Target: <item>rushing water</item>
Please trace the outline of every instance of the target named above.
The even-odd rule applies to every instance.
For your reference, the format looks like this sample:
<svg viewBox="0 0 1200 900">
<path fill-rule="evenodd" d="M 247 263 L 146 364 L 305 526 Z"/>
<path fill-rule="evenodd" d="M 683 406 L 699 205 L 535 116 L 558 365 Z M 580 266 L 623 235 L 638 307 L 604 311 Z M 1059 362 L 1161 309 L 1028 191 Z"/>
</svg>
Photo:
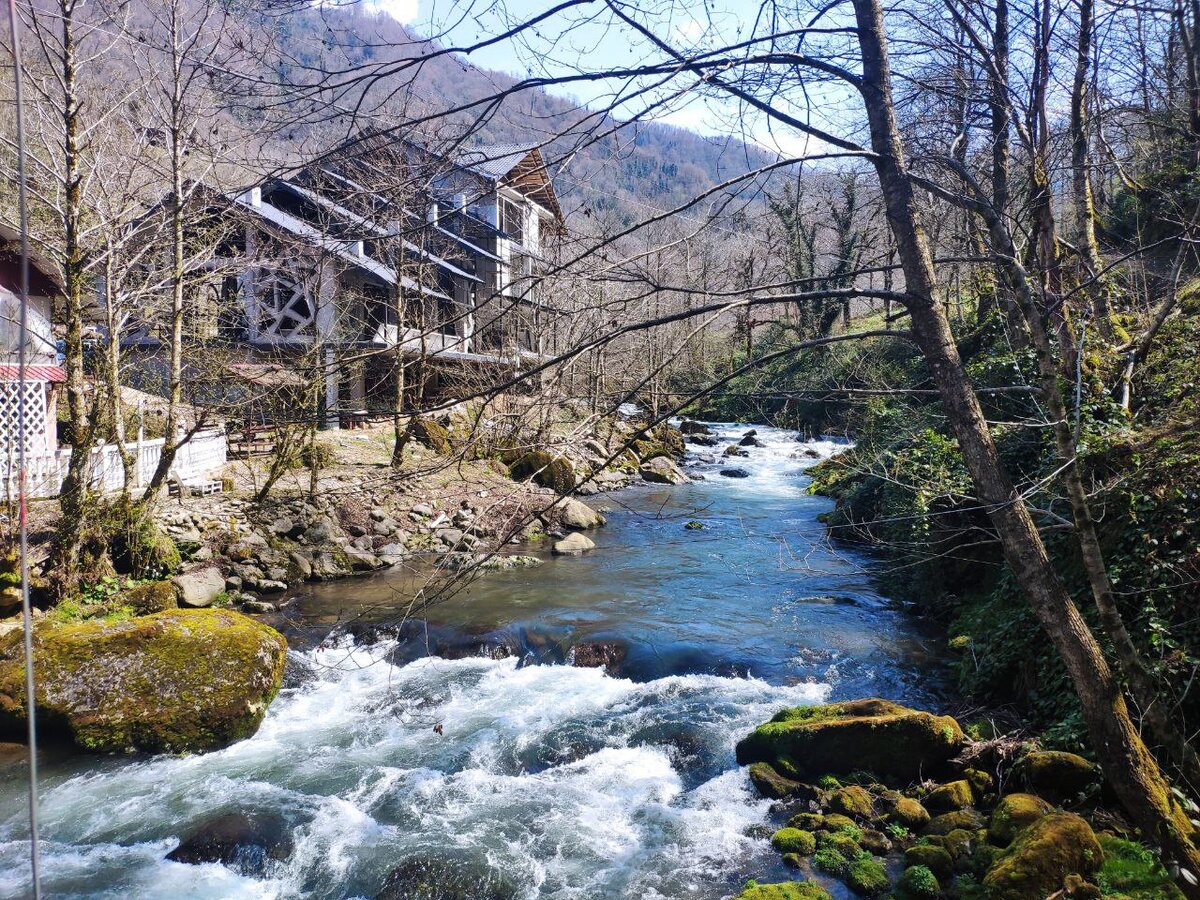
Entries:
<svg viewBox="0 0 1200 900">
<path fill-rule="evenodd" d="M 770 815 L 732 759 L 735 740 L 782 705 L 869 694 L 936 704 L 939 681 L 924 636 L 871 590 L 871 560 L 828 544 L 817 516 L 829 503 L 805 493 L 804 468 L 837 449 L 831 442 L 798 443 L 786 432 L 758 429 L 765 445 L 741 460 L 692 461 L 704 480 L 677 488 L 637 488 L 593 500 L 612 509 L 595 551 L 581 558 L 549 559 L 539 568 L 491 574 L 428 614 L 429 630 L 414 641 L 357 646 L 345 639 L 294 654 L 292 670 L 305 672 L 279 695 L 257 736 L 219 752 L 193 757 L 139 759 L 64 757 L 44 762 L 41 805 L 45 882 L 50 897 L 171 898 L 374 897 L 391 869 L 411 858 L 451 860 L 465 870 L 497 874 L 524 899 L 689 898 L 708 900 L 730 896 L 745 878 L 781 875 L 775 855 L 751 829 Z M 165 860 L 183 833 L 230 811 L 281 813 L 293 829 L 294 853 L 253 878 L 217 864 L 193 866 Z M 300 621 L 314 627 L 365 609 L 386 620 L 404 579 L 388 575 L 320 587 L 292 604 Z M 22 897 L 28 890 L 23 768 L 0 768 L 0 897 Z M 616 642 L 628 653 L 615 674 L 566 664 L 578 641 Z M 472 643 L 516 649 L 507 658 L 460 653 Z M 454 659 L 415 656 L 440 645 L 457 647 Z M 740 466 L 750 477 L 725 478 L 718 471 Z M 735 441 L 745 429 L 729 425 L 721 435 Z"/>
</svg>

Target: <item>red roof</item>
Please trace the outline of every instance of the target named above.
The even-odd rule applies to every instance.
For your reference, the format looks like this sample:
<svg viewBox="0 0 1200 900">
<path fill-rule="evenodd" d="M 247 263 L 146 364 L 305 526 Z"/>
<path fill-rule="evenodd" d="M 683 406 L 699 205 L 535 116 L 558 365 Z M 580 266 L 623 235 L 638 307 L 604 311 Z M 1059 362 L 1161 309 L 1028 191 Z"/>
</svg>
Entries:
<svg viewBox="0 0 1200 900">
<path fill-rule="evenodd" d="M 64 382 L 66 378 L 65 370 L 61 366 L 53 365 L 26 365 L 25 370 L 25 380 L 32 381 Z M 16 365 L 0 365 L 0 381 L 20 381 L 20 367 Z"/>
</svg>

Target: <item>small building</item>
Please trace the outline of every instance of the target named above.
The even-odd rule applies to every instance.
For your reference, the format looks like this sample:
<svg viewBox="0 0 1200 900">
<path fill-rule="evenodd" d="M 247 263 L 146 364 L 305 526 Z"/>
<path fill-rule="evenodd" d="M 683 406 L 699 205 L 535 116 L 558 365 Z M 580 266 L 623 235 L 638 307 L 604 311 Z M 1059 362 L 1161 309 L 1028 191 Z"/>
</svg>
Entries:
<svg viewBox="0 0 1200 900">
<path fill-rule="evenodd" d="M 31 255 L 29 263 L 29 300 L 27 311 L 26 365 L 24 382 L 26 454 L 39 456 L 52 455 L 57 451 L 57 388 L 65 379 L 64 370 L 57 363 L 57 352 L 51 325 L 54 301 L 63 294 L 57 267 L 41 256 Z M 21 395 L 20 347 L 21 281 L 20 231 L 9 225 L 0 222 L 0 446 L 10 470 L 14 469 L 17 455 L 19 401 Z"/>
</svg>

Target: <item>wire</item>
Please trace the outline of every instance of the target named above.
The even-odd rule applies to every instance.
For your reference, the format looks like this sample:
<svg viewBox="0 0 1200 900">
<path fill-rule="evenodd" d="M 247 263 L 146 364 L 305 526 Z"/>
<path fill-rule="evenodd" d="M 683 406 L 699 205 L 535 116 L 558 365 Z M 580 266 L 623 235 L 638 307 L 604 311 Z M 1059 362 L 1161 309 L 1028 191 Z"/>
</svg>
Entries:
<svg viewBox="0 0 1200 900">
<path fill-rule="evenodd" d="M 24 640 L 26 707 L 28 741 L 30 853 L 33 900 L 41 899 L 38 812 L 38 761 L 32 615 L 29 590 L 27 505 L 26 498 L 26 381 L 29 289 L 29 268 L 28 207 L 24 161 L 25 157 L 20 44 L 15 0 L 9 0 L 9 20 L 14 71 L 14 97 L 16 110 L 17 164 L 18 177 L 20 246 L 20 304 L 18 346 L 18 407 L 17 440 L 18 450 L 19 558 Z"/>
</svg>

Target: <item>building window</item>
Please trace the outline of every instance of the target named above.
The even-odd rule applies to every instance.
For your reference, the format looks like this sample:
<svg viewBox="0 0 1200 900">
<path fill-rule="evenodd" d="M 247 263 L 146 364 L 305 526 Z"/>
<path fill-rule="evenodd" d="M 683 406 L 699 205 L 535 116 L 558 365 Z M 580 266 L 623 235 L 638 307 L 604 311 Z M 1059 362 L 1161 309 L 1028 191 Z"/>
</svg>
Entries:
<svg viewBox="0 0 1200 900">
<path fill-rule="evenodd" d="M 525 241 L 525 209 L 524 204 L 515 202 L 505 198 L 500 199 L 500 228 L 513 242 L 524 245 Z"/>
</svg>

